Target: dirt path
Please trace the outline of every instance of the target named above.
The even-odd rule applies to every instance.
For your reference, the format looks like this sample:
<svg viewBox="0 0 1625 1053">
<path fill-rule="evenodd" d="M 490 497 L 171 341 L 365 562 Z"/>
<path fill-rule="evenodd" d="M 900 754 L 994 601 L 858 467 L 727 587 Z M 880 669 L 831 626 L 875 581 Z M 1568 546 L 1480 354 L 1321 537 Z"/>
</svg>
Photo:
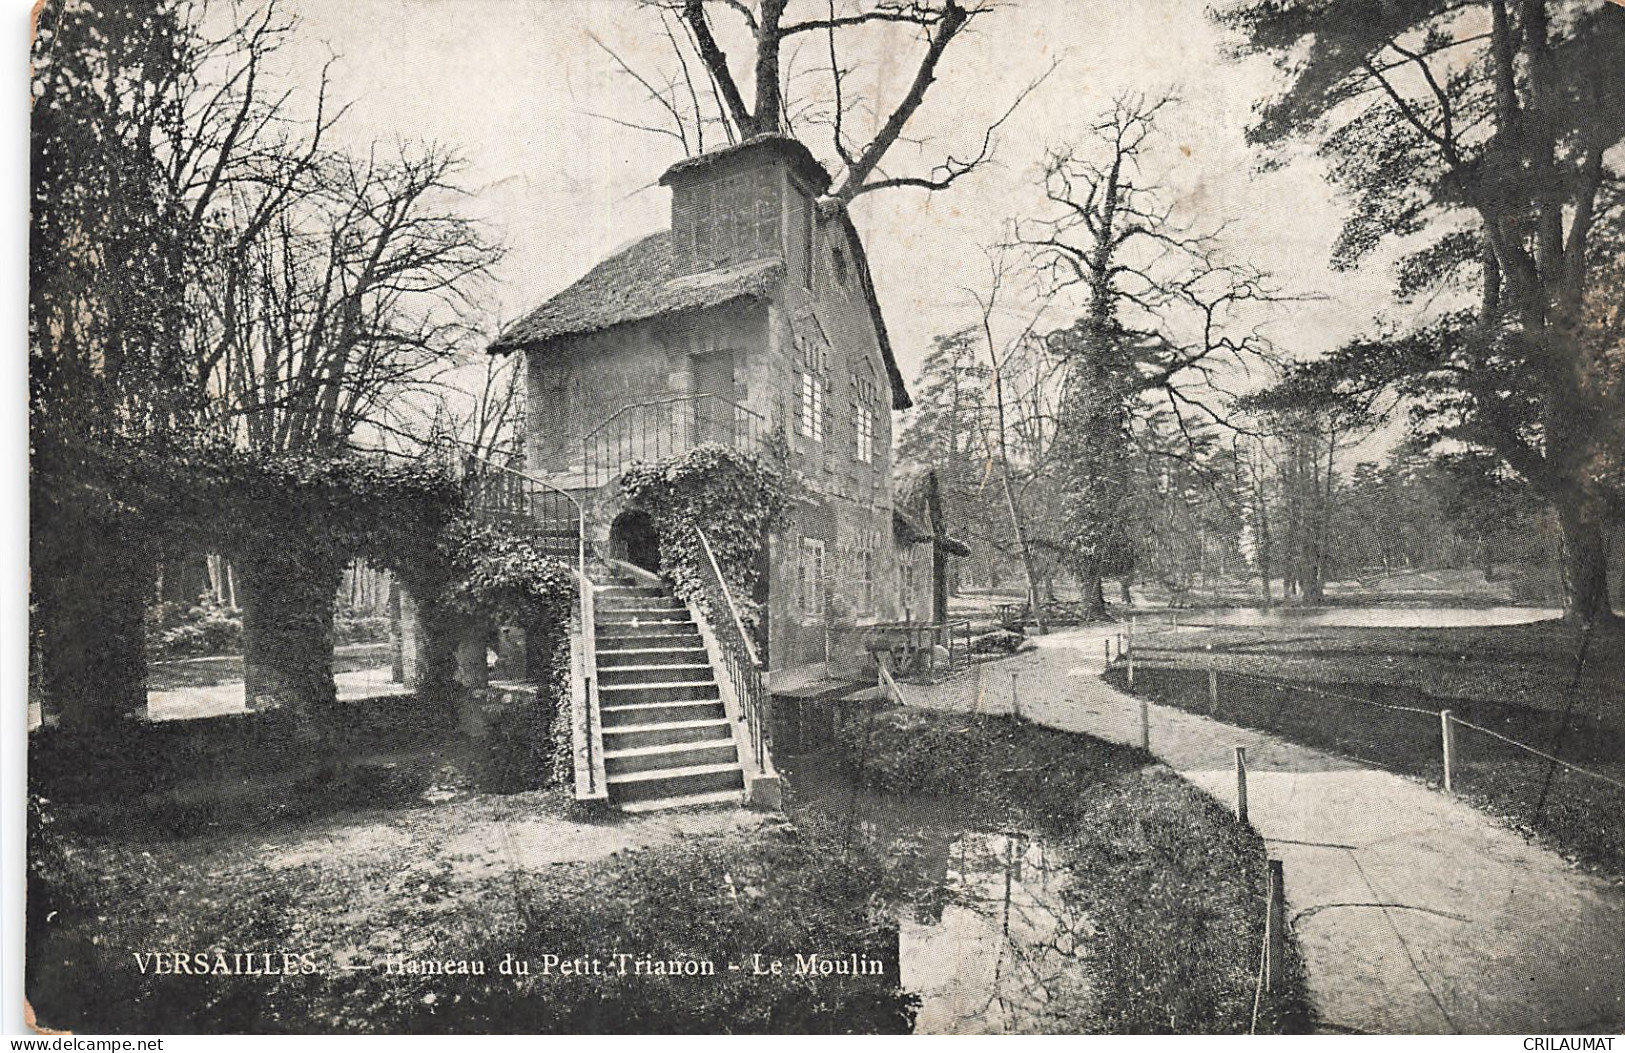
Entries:
<svg viewBox="0 0 1625 1053">
<path fill-rule="evenodd" d="M 1163 761 L 1228 805 L 1235 801 L 1233 746 L 1247 747 L 1250 819 L 1285 865 L 1287 906 L 1306 960 L 1318 1017 L 1326 1030 L 1371 1033 L 1543 1033 L 1625 1029 L 1625 890 L 1578 870 L 1464 803 L 1409 779 L 1197 715 L 1153 704 L 1149 707 L 1151 748 Z M 1039 648 L 933 688 L 903 687 L 910 704 L 1009 713 L 1014 685 L 1024 717 L 1123 743 L 1140 741 L 1140 700 L 1103 684 L 1103 641 L 1114 628 L 1067 630 L 1039 640 Z"/>
</svg>

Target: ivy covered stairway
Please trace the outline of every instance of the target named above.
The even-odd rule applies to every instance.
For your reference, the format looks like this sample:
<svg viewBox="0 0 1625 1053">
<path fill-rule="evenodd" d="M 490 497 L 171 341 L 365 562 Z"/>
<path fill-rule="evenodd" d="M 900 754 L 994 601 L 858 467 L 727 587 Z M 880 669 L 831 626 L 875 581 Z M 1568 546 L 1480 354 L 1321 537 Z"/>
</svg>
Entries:
<svg viewBox="0 0 1625 1053">
<path fill-rule="evenodd" d="M 610 568 L 594 572 L 595 644 L 605 780 L 610 802 L 625 811 L 637 812 L 696 805 L 739 804 L 744 788 L 744 775 L 732 728 L 700 632 L 683 603 L 661 585 L 645 584 Z"/>
</svg>

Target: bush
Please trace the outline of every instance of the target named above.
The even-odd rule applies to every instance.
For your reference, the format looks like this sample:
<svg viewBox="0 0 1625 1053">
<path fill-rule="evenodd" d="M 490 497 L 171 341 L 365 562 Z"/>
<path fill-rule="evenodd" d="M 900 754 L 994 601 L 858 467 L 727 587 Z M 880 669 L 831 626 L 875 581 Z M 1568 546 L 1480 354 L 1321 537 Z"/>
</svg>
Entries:
<svg viewBox="0 0 1625 1053">
<path fill-rule="evenodd" d="M 335 616 L 334 625 L 334 640 L 336 645 L 387 642 L 391 637 L 391 619 L 386 616 Z"/>
<path fill-rule="evenodd" d="M 705 592 L 701 567 L 705 556 L 694 534 L 694 526 L 704 529 L 722 574 L 748 628 L 754 629 L 761 615 L 753 600 L 759 575 L 759 561 L 770 529 L 779 521 L 789 497 L 788 476 L 773 458 L 708 442 L 679 455 L 651 463 L 635 462 L 623 473 L 620 484 L 629 507 L 645 510 L 655 522 L 659 537 L 661 570 L 679 597 L 704 604 Z"/>
<path fill-rule="evenodd" d="M 156 605 L 149 610 L 145 623 L 148 651 L 156 657 L 173 658 L 240 653 L 242 643 L 242 617 L 240 611 L 223 603 L 213 595 L 205 594 L 193 606 L 170 602 Z"/>
<path fill-rule="evenodd" d="M 972 653 L 983 654 L 1010 654 L 1020 649 L 1025 641 L 1023 633 L 1000 629 L 982 634 L 972 639 L 969 646 Z"/>
</svg>

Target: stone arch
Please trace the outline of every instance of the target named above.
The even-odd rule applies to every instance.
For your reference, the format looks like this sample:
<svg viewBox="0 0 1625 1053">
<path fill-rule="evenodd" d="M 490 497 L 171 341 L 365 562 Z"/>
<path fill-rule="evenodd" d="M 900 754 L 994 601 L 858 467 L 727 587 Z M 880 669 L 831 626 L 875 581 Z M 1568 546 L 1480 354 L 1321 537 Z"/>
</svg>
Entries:
<svg viewBox="0 0 1625 1053">
<path fill-rule="evenodd" d="M 653 517 L 646 511 L 633 507 L 626 507 L 620 512 L 611 523 L 609 538 L 610 554 L 651 572 L 658 572 L 661 568 L 659 533 Z"/>
</svg>

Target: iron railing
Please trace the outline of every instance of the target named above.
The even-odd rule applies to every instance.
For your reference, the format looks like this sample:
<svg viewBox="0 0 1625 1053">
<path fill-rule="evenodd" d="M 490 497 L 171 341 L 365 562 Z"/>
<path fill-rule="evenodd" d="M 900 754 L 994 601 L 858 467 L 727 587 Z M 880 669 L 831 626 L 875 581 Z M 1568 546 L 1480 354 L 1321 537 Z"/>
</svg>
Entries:
<svg viewBox="0 0 1625 1053">
<path fill-rule="evenodd" d="M 763 666 L 731 592 L 722 574 L 709 541 L 703 530 L 696 526 L 695 530 L 704 557 L 701 561 L 699 578 L 707 614 L 720 649 L 728 677 L 741 706 L 740 719 L 746 722 L 752 762 L 759 773 L 765 773 L 770 742 L 769 723 L 769 696 L 762 676 Z"/>
<path fill-rule="evenodd" d="M 699 393 L 623 406 L 582 438 L 582 461 L 585 486 L 593 489 L 611 480 L 633 461 L 654 461 L 686 451 L 708 441 L 741 448 L 751 448 L 770 434 L 766 420 L 754 411 L 717 395 Z"/>
<path fill-rule="evenodd" d="M 583 697 L 587 705 L 583 718 L 587 794 L 597 794 L 596 763 L 599 703 L 596 679 L 595 609 L 592 582 L 588 573 L 589 548 L 585 508 L 573 495 L 535 476 L 470 453 L 464 453 L 464 482 L 477 515 L 528 533 L 545 553 L 574 562 L 578 584 L 582 653 Z"/>
<path fill-rule="evenodd" d="M 476 515 L 489 522 L 495 522 L 527 535 L 547 554 L 578 565 L 578 569 L 585 570 L 585 517 L 581 503 L 571 494 L 525 472 L 470 454 L 464 454 L 463 484 Z"/>
</svg>

